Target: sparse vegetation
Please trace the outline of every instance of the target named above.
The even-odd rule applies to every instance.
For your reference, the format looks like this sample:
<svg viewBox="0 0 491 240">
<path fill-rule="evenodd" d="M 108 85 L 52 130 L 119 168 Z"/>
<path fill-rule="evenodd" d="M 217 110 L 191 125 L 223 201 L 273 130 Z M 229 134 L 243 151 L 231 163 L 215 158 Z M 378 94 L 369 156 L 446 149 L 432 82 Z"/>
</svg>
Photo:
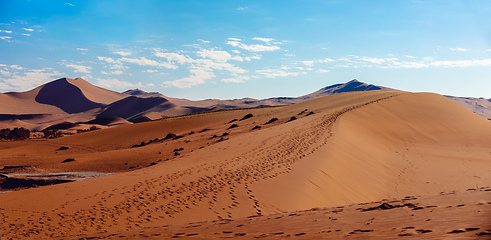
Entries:
<svg viewBox="0 0 491 240">
<path fill-rule="evenodd" d="M 238 125 L 237 124 L 233 124 L 227 129 L 230 129 L 238 127 Z"/>
<path fill-rule="evenodd" d="M 62 132 L 57 129 L 53 129 L 51 130 L 45 130 L 43 131 L 44 137 L 45 138 L 51 139 L 52 138 L 58 138 L 63 136 L 64 135 L 63 132 Z"/>
<path fill-rule="evenodd" d="M 245 115 L 240 121 L 248 119 L 253 117 L 253 114 L 249 113 L 250 114 Z"/>
<path fill-rule="evenodd" d="M 310 112 L 305 116 L 311 116 L 309 115 L 315 114 L 312 110 L 311 112 Z"/>
<path fill-rule="evenodd" d="M 177 137 L 177 135 L 173 133 L 168 133 L 163 140 L 172 139 L 176 137 Z"/>
<path fill-rule="evenodd" d="M 229 124 L 233 122 L 238 121 L 238 119 L 233 119 L 227 123 L 229 123 Z"/>
<path fill-rule="evenodd" d="M 295 116 L 293 116 L 286 122 L 289 122 L 293 121 L 297 119 Z"/>
<path fill-rule="evenodd" d="M 275 118 L 270 119 L 266 124 L 270 124 L 278 120 L 279 119 L 275 117 Z"/>
<path fill-rule="evenodd" d="M 253 130 L 260 129 L 262 127 L 257 125 L 256 126 L 251 129 Z"/>
<path fill-rule="evenodd" d="M 21 128 L 16 128 L 12 129 L 12 130 L 7 128 L 3 129 L 0 130 L 0 137 L 1 139 L 14 140 L 24 140 L 29 138 L 30 136 L 30 130 L 26 129 L 27 128 L 19 127 Z"/>
</svg>

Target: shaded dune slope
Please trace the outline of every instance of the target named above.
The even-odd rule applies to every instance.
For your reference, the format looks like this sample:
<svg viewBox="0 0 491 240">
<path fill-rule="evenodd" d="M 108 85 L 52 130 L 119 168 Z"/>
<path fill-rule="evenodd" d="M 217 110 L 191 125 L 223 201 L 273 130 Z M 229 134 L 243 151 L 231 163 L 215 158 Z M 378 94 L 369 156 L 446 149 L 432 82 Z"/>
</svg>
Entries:
<svg viewBox="0 0 491 240">
<path fill-rule="evenodd" d="M 169 150 L 170 142 L 129 149 L 119 147 L 145 137 L 152 138 L 173 129 L 178 134 L 207 127 L 216 132 L 231 132 L 229 140 L 215 143 L 153 166 L 139 170 L 107 177 L 4 194 L 0 194 L 0 214 L 4 220 L 0 224 L 0 231 L 8 237 L 27 238 L 63 237 L 97 232 L 114 231 L 192 222 L 237 218 L 265 214 L 380 200 L 386 198 L 435 193 L 489 184 L 491 129 L 490 123 L 442 96 L 431 94 L 418 94 L 383 91 L 370 91 L 338 94 L 284 107 L 246 110 L 254 114 L 253 118 L 238 122 L 238 127 L 228 131 L 231 119 L 248 113 L 243 110 L 201 114 L 92 132 L 63 139 L 63 144 L 77 144 L 93 151 L 103 162 L 114 156 L 133 155 Z M 276 116 L 282 123 L 263 129 L 250 131 L 254 125 L 263 123 Z M 175 140 L 181 144 L 197 141 L 197 135 L 207 136 L 205 131 Z M 290 116 L 296 116 L 297 120 L 285 122 Z M 166 128 L 164 122 L 175 128 Z"/>
<path fill-rule="evenodd" d="M 55 81 L 45 84 L 39 91 L 35 98 L 36 102 L 55 106 L 61 109 L 67 113 L 77 113 L 87 111 L 92 109 L 99 108 L 103 106 L 103 104 L 94 102 L 88 99 L 79 88 L 71 84 L 65 79 L 60 79 Z"/>
</svg>

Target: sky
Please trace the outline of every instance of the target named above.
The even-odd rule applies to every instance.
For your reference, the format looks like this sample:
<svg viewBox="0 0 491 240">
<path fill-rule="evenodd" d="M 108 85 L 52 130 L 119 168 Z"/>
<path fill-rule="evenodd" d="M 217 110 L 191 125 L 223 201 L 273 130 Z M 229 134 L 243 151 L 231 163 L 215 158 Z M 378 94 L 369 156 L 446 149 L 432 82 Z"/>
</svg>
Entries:
<svg viewBox="0 0 491 240">
<path fill-rule="evenodd" d="M 363 82 L 414 92 L 433 92 L 446 95 L 491 98 L 491 0 L 397 0 L 324 0 L 293 1 L 286 0 L 214 1 L 162 0 L 148 1 L 60 0 L 0 0 L 0 92 L 26 91 L 58 78 L 82 78 L 95 85 L 120 92 L 136 88 L 169 96 L 196 100 L 214 98 L 222 99 L 283 97 L 295 97 L 313 92 L 323 87 L 356 79 Z"/>
</svg>

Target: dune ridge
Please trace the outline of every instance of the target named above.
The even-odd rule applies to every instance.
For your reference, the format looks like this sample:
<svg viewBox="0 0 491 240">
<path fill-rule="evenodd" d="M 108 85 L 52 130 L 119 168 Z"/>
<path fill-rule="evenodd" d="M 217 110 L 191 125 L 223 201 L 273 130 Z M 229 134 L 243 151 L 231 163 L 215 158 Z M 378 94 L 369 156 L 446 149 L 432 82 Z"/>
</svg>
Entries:
<svg viewBox="0 0 491 240">
<path fill-rule="evenodd" d="M 4 216 L 0 231 L 8 238 L 74 238 L 99 232 L 113 232 L 194 222 L 233 219 L 325 207 L 377 201 L 386 198 L 401 198 L 406 195 L 432 194 L 486 185 L 489 181 L 489 164 L 491 129 L 489 122 L 440 95 L 407 93 L 390 91 L 371 91 L 342 93 L 283 107 L 213 112 L 96 131 L 28 146 L 13 146 L 4 150 L 4 162 L 26 153 L 49 157 L 62 143 L 71 147 L 59 156 L 77 156 L 73 166 L 54 162 L 44 167 L 65 169 L 86 164 L 95 168 L 115 169 L 134 158 L 151 160 L 155 163 L 148 167 L 107 177 L 4 194 L 0 194 L 0 215 Z M 181 138 L 161 140 L 171 130 Z M 134 148 L 129 146 L 144 140 L 147 144 Z M 253 117 L 240 121 L 249 112 Z M 279 119 L 271 124 L 265 124 L 273 118 Z M 37 199 L 33 203 L 24 199 Z"/>
</svg>

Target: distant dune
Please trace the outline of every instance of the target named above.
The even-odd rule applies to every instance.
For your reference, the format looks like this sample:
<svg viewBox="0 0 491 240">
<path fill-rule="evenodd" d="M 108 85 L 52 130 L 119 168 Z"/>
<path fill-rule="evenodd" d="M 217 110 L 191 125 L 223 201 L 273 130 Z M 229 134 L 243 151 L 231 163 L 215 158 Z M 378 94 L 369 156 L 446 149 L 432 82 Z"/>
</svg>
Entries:
<svg viewBox="0 0 491 240">
<path fill-rule="evenodd" d="M 229 100 L 222 100 L 214 99 L 198 101 L 193 101 L 185 99 L 169 98 L 159 93 L 150 93 L 135 89 L 119 93 L 95 86 L 80 78 L 73 79 L 62 78 L 53 81 L 27 92 L 0 94 L 0 114 L 11 116 L 8 120 L 19 120 L 13 126 L 12 121 L 0 120 L 0 125 L 7 127 L 24 127 L 34 130 L 41 130 L 51 125 L 66 121 L 77 123 L 87 122 L 102 117 L 120 117 L 130 122 L 140 122 L 201 112 L 246 108 L 286 105 L 298 103 L 307 100 L 337 93 L 353 91 L 365 91 L 378 90 L 387 88 L 366 84 L 354 80 L 344 84 L 338 84 L 324 88 L 314 93 L 296 98 L 272 98 L 260 100 L 248 98 Z M 42 117 L 27 119 L 19 115 L 36 114 Z M 18 114 L 19 118 L 15 118 Z"/>
<path fill-rule="evenodd" d="M 113 238 L 119 236 L 136 239 L 153 236 L 159 238 L 183 237 L 207 239 L 230 237 L 249 239 L 260 237 L 273 238 L 284 235 L 301 238 L 344 237 L 353 236 L 362 238 L 382 236 L 386 239 L 396 238 L 400 235 L 439 238 L 454 236 L 480 237 L 476 233 L 486 234 L 486 229 L 490 229 L 488 189 L 490 181 L 491 123 L 445 97 L 435 94 L 377 90 L 340 93 L 286 106 L 202 113 L 98 130 L 46 141 L 0 142 L 0 167 L 22 165 L 39 172 L 80 172 L 84 171 L 121 172 L 111 176 L 0 194 L 0 231 L 6 238 L 21 239 L 53 238 L 76 239 L 91 237 Z M 441 198 L 439 193 L 452 194 L 453 190 L 460 193 L 454 198 Z M 303 220 L 295 224 L 306 229 L 295 228 L 294 215 Z M 448 235 L 451 231 L 460 229 L 463 235 Z M 391 207 L 390 216 L 378 210 Z M 476 194 L 464 193 L 471 188 Z M 451 218 L 453 212 L 459 219 Z"/>
</svg>

